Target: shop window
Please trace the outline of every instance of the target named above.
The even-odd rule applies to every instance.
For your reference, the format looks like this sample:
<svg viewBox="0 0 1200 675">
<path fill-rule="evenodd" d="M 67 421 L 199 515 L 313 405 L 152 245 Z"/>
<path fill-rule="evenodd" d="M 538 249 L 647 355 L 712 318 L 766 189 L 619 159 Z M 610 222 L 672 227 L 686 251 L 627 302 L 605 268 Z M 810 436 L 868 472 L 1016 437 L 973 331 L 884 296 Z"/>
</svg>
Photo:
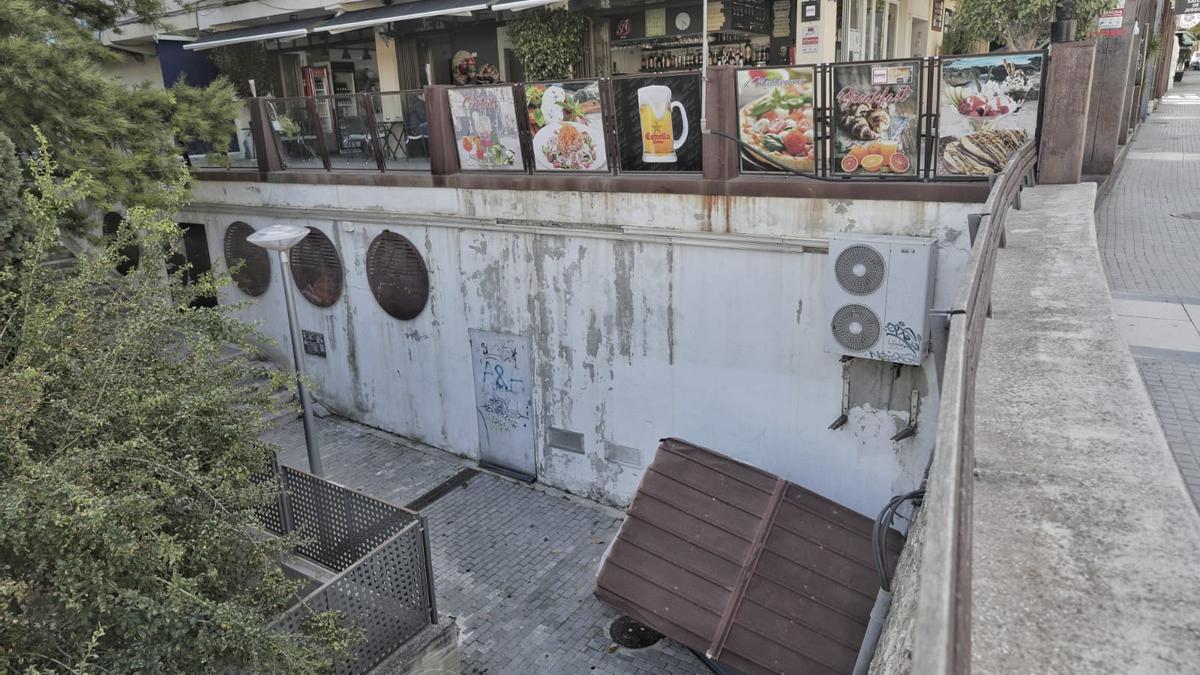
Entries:
<svg viewBox="0 0 1200 675">
<path fill-rule="evenodd" d="M 310 302 L 319 307 L 329 307 L 336 303 L 342 293 L 344 273 L 342 264 L 336 248 L 328 237 L 318 229 L 309 226 L 310 234 L 302 240 L 290 252 L 290 269 L 297 287 L 302 295 Z"/>
<path fill-rule="evenodd" d="M 420 315 L 427 303 L 430 289 L 428 269 L 418 249 L 405 237 L 390 231 L 384 231 L 373 240 L 368 249 L 366 262 L 368 283 L 373 294 L 382 309 L 392 317 L 403 320 L 410 320 Z"/>
<path fill-rule="evenodd" d="M 233 222 L 226 231 L 224 241 L 224 254 L 227 266 L 236 285 L 242 292 L 254 297 L 261 296 L 267 289 L 270 283 L 270 262 L 268 252 L 263 248 L 251 243 L 246 239 L 256 231 L 245 222 Z"/>
<path fill-rule="evenodd" d="M 124 259 L 116 265 L 116 270 L 122 275 L 126 275 L 138 266 L 140 259 L 140 247 L 136 242 L 120 248 L 119 253 Z M 107 240 L 116 239 L 123 216 L 117 212 L 108 212 L 103 216 L 102 227 L 102 233 Z"/>
</svg>

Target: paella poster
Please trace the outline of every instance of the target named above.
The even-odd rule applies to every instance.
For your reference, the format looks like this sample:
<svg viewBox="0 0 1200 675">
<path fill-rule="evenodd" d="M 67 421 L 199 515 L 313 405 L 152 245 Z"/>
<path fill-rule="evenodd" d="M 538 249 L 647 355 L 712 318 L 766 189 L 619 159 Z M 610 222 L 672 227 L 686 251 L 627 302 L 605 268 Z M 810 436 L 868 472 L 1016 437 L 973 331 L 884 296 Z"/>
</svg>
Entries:
<svg viewBox="0 0 1200 675">
<path fill-rule="evenodd" d="M 814 69 L 810 67 L 741 70 L 737 73 L 739 134 L 742 144 L 742 171 L 761 171 L 814 173 L 815 169 L 815 149 L 813 125 L 814 105 Z"/>
<path fill-rule="evenodd" d="M 700 74 L 670 74 L 639 77 L 619 77 L 612 80 L 621 171 L 699 172 L 702 168 L 702 146 L 700 124 Z"/>
<path fill-rule="evenodd" d="M 1001 172 L 1009 157 L 1027 141 L 1036 138 L 1039 124 L 1039 107 L 1044 56 L 1041 52 L 987 55 L 946 59 L 941 66 L 940 113 L 935 173 L 941 177 L 984 177 Z"/>
<path fill-rule="evenodd" d="M 599 80 L 579 82 L 530 84 L 525 87 L 526 112 L 531 133 L 535 169 L 541 171 L 608 171 L 604 129 L 602 119 Z"/>
<path fill-rule="evenodd" d="M 497 170 L 520 171 L 525 170 L 519 135 L 513 91 L 511 85 L 453 88 L 447 91 L 452 117 L 460 165 L 463 170 Z"/>
<path fill-rule="evenodd" d="M 920 142 L 920 61 L 911 60 L 862 64 L 835 65 L 832 72 L 834 99 L 832 107 L 833 140 L 830 167 L 832 173 L 844 176 L 875 176 L 916 177 Z"/>
</svg>

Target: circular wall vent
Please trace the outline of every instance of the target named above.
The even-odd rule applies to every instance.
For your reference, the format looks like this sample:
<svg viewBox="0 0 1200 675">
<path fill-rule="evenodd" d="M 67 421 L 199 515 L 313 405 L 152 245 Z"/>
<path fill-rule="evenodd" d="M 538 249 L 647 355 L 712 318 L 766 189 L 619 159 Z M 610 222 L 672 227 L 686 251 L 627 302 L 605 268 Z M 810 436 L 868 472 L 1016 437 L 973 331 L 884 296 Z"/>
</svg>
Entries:
<svg viewBox="0 0 1200 675">
<path fill-rule="evenodd" d="M 885 278 L 886 268 L 883 258 L 876 249 L 863 245 L 855 245 L 847 248 L 838 255 L 835 265 L 835 275 L 840 286 L 846 291 L 854 295 L 867 295 L 874 292 L 880 288 Z"/>
<path fill-rule="evenodd" d="M 862 305 L 854 304 L 841 307 L 835 314 L 832 320 L 832 333 L 839 344 L 849 351 L 857 352 L 866 350 L 874 345 L 880 337 L 880 321 L 874 311 Z"/>
<path fill-rule="evenodd" d="M 367 251 L 366 264 L 368 283 L 373 294 L 380 306 L 392 317 L 403 320 L 410 320 L 420 315 L 427 303 L 430 289 L 428 269 L 418 249 L 407 237 L 385 230 L 372 241 Z"/>
<path fill-rule="evenodd" d="M 251 243 L 246 239 L 256 231 L 250 225 L 239 221 L 231 224 L 226 230 L 223 247 L 227 267 L 231 270 L 231 276 L 238 288 L 248 295 L 256 297 L 265 293 L 270 283 L 270 259 L 266 249 Z"/>
<path fill-rule="evenodd" d="M 290 252 L 290 269 L 297 287 L 306 300 L 319 307 L 329 307 L 336 303 L 342 292 L 344 277 L 343 267 L 335 246 L 325 234 L 316 228 L 309 226 L 310 234 L 300 241 Z"/>
<path fill-rule="evenodd" d="M 116 269 L 120 274 L 125 275 L 137 267 L 140 261 L 140 244 L 132 243 L 121 248 L 118 252 L 124 259 L 117 264 Z M 123 217 L 119 212 L 107 212 L 103 217 L 102 232 L 106 239 L 115 239 L 118 234 Z"/>
</svg>

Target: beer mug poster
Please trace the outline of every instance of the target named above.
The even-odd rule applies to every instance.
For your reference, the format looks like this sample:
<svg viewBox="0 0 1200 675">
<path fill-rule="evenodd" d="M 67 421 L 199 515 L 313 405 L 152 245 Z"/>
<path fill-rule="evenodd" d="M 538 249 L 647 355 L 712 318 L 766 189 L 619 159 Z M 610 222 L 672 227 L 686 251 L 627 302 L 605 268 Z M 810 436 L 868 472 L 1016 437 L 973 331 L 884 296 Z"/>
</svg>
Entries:
<svg viewBox="0 0 1200 675">
<path fill-rule="evenodd" d="M 832 173 L 845 176 L 867 176 L 916 177 L 920 147 L 921 83 L 921 62 L 916 60 L 838 65 L 833 66 L 833 149 L 830 160 Z"/>
<path fill-rule="evenodd" d="M 743 145 L 741 154 L 743 171 L 791 171 L 810 173 L 815 172 L 814 112 L 814 69 L 810 67 L 741 70 L 737 73 L 739 134 Z"/>
<path fill-rule="evenodd" d="M 466 171 L 477 170 L 507 170 L 524 171 L 524 165 L 518 129 L 513 90 L 509 85 L 450 89 L 447 93 L 452 116 L 457 148 L 461 169 Z"/>
<path fill-rule="evenodd" d="M 701 172 L 700 95 L 700 79 L 698 74 L 681 74 L 644 77 L 616 78 L 612 82 L 616 110 L 620 157 L 621 171 L 652 171 Z"/>
<path fill-rule="evenodd" d="M 942 61 L 937 154 L 934 169 L 938 177 L 984 177 L 1000 172 L 1011 155 L 1025 143 L 1037 137 L 1039 124 L 1039 107 L 1044 56 L 1041 51 L 948 58 Z"/>
</svg>

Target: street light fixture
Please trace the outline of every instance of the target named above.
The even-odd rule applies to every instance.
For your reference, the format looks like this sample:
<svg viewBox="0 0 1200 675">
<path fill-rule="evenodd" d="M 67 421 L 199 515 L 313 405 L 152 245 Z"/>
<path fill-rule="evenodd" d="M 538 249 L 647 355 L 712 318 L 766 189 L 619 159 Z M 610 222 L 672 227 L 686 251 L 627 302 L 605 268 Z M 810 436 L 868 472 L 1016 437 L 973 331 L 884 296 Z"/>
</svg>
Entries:
<svg viewBox="0 0 1200 675">
<path fill-rule="evenodd" d="M 311 397 L 304 383 L 306 375 L 302 353 L 302 342 L 301 333 L 297 322 L 290 270 L 289 251 L 310 233 L 308 228 L 288 225 L 272 225 L 246 237 L 249 242 L 266 249 L 276 251 L 279 259 L 283 284 L 298 392 L 302 406 L 303 422 L 310 472 L 317 476 L 324 476 L 319 448 L 313 421 Z"/>
</svg>

